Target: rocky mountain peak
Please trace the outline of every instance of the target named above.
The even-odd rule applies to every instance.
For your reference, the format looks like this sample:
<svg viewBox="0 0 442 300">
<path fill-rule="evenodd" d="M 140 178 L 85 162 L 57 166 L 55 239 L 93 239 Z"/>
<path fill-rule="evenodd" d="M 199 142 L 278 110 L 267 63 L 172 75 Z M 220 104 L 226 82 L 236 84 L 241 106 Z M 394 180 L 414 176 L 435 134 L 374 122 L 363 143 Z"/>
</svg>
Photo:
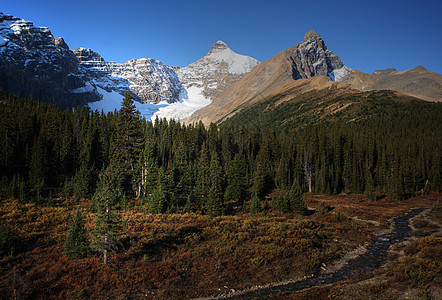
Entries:
<svg viewBox="0 0 442 300">
<path fill-rule="evenodd" d="M 329 50 L 328 50 L 322 37 L 314 31 L 311 30 L 306 33 L 303 41 L 297 45 L 289 49 L 288 50 L 292 64 L 293 79 L 298 79 L 307 78 L 319 75 L 322 76 L 328 76 L 335 81 L 339 81 L 351 70 L 345 66 L 339 57 Z"/>
<path fill-rule="evenodd" d="M 220 40 L 219 40 L 213 44 L 208 54 L 219 52 L 228 49 L 230 49 L 227 44 Z"/>
<path fill-rule="evenodd" d="M 88 48 L 87 48 L 80 47 L 74 50 L 73 51 L 73 52 L 77 58 L 80 63 L 93 62 L 104 62 L 104 59 L 96 52 Z"/>
<path fill-rule="evenodd" d="M 313 30 L 310 30 L 305 34 L 304 41 L 306 41 L 310 39 L 315 39 L 320 38 L 322 39 L 320 35 L 318 34 L 312 29 Z"/>
<path fill-rule="evenodd" d="M 420 65 L 416 67 L 415 66 L 414 70 L 419 71 L 428 71 L 424 66 Z"/>
<path fill-rule="evenodd" d="M 99 96 L 94 90 L 82 88 L 88 83 L 81 77 L 78 66 L 78 61 L 62 38 L 55 39 L 48 28 L 36 26 L 31 22 L 9 15 L 0 13 L 0 86 L 12 93 L 32 94 L 36 99 L 56 103 L 62 107 L 74 107 L 78 105 L 83 105 L 88 102 L 98 100 Z"/>
<path fill-rule="evenodd" d="M 66 43 L 63 38 L 60 37 L 55 39 L 55 45 L 60 48 L 62 48 L 66 50 L 69 50 L 69 46 Z"/>
<path fill-rule="evenodd" d="M 307 48 L 317 48 L 322 50 L 326 52 L 327 48 L 324 41 L 321 36 L 314 31 L 313 30 L 309 30 L 305 35 L 303 42 L 300 44 L 305 45 L 306 45 Z"/>
</svg>

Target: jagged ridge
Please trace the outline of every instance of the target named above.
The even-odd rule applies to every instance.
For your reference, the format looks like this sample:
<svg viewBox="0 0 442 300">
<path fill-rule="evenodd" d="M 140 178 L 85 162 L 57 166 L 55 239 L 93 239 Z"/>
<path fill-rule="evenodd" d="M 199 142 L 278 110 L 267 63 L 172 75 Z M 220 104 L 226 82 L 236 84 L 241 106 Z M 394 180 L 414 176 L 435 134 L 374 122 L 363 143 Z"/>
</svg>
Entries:
<svg viewBox="0 0 442 300">
<path fill-rule="evenodd" d="M 35 98 L 49 102 L 56 103 L 62 107 L 72 107 L 86 104 L 87 102 L 99 100 L 100 96 L 96 91 L 89 89 L 84 89 L 80 92 L 75 93 L 74 91 L 86 86 L 87 82 L 82 77 L 78 67 L 78 61 L 62 38 L 55 39 L 47 27 L 35 27 L 32 22 L 26 21 L 0 12 L 0 87 L 12 93 L 32 94 Z"/>
</svg>

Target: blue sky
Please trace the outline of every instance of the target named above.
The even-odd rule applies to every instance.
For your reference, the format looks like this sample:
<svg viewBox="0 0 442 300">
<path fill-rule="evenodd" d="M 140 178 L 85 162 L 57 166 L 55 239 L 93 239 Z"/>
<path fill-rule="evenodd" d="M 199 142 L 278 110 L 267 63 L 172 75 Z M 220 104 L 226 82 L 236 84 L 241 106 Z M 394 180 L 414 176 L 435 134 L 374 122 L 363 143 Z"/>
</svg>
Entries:
<svg viewBox="0 0 442 300">
<path fill-rule="evenodd" d="M 148 57 L 158 59 L 170 65 L 183 67 L 205 55 L 215 41 L 223 40 L 237 53 L 249 55 L 261 61 L 265 61 L 285 49 L 302 41 L 305 33 L 312 29 L 322 36 L 330 50 L 337 54 L 348 67 L 366 72 L 392 67 L 402 70 L 422 65 L 431 71 L 442 73 L 442 0 L 398 0 L 306 1 L 256 0 L 252 1 L 236 0 L 139 1 L 129 0 L 88 1 L 82 0 L 69 1 L 51 0 L 8 0 L 0 5 L 0 11 L 31 21 L 37 26 L 49 27 L 55 37 L 63 37 L 71 49 L 83 46 L 98 52 L 108 61 L 124 62 L 132 58 Z"/>
</svg>

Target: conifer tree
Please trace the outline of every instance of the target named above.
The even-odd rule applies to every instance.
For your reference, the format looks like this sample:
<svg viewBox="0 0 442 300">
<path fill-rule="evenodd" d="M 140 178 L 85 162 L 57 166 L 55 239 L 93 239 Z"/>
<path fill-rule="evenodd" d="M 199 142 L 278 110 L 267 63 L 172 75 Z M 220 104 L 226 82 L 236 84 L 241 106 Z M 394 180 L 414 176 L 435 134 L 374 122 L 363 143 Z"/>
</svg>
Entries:
<svg viewBox="0 0 442 300">
<path fill-rule="evenodd" d="M 223 179 L 223 171 L 216 152 L 214 150 L 211 155 L 210 168 L 210 182 L 213 188 L 217 191 L 219 197 L 222 193 Z"/>
<path fill-rule="evenodd" d="M 218 216 L 222 214 L 221 199 L 217 190 L 215 186 L 213 184 L 211 188 L 209 191 L 208 198 L 206 206 L 206 210 L 207 214 L 214 217 L 214 216 Z"/>
<path fill-rule="evenodd" d="M 365 190 L 365 194 L 367 199 L 372 201 L 376 200 L 375 187 L 374 181 L 370 171 L 367 171 L 367 178 Z"/>
<path fill-rule="evenodd" d="M 156 214 L 161 213 L 163 208 L 161 207 L 162 203 L 160 196 L 159 190 L 156 187 L 150 196 L 149 203 L 149 212 L 153 214 Z"/>
<path fill-rule="evenodd" d="M 130 93 L 126 93 L 123 99 L 122 105 L 117 118 L 115 132 L 111 142 L 110 164 L 113 175 L 117 181 L 118 185 L 122 188 L 123 192 L 130 195 L 134 194 L 137 189 L 136 184 L 136 176 L 141 175 L 136 173 L 137 168 L 136 165 L 141 151 L 143 138 L 142 132 L 142 128 L 140 120 L 140 112 L 136 108 Z"/>
<path fill-rule="evenodd" d="M 87 236 L 86 229 L 84 226 L 84 220 L 82 215 L 79 209 L 77 209 L 76 213 L 70 227 L 64 246 L 64 254 L 65 256 L 77 259 L 83 258 L 89 256 L 90 252 L 90 244 Z"/>
<path fill-rule="evenodd" d="M 261 200 L 258 195 L 258 193 L 255 189 L 254 192 L 252 194 L 252 199 L 250 211 L 253 214 L 255 214 L 261 211 Z"/>
<path fill-rule="evenodd" d="M 242 203 L 246 196 L 246 191 L 247 187 L 246 182 L 246 163 L 241 154 L 237 154 L 231 162 L 228 169 L 227 176 L 227 187 L 224 196 L 224 200 L 236 200 Z"/>
<path fill-rule="evenodd" d="M 303 194 L 301 188 L 297 182 L 298 181 L 295 181 L 290 192 L 286 197 L 287 205 L 288 209 L 292 212 L 295 212 L 301 215 L 305 213 L 305 206 Z"/>
<path fill-rule="evenodd" d="M 210 167 L 208 153 L 205 144 L 203 144 L 198 161 L 196 173 L 197 177 L 195 182 L 194 193 L 197 198 L 202 205 L 204 205 L 207 199 L 208 193 L 211 187 L 210 180 Z"/>
<path fill-rule="evenodd" d="M 122 196 L 121 190 L 119 190 L 117 183 L 108 167 L 105 171 L 100 174 L 97 189 L 94 195 L 94 202 L 96 203 L 97 211 L 95 222 L 95 226 L 92 232 L 94 240 L 94 245 L 99 251 L 103 252 L 103 260 L 104 264 L 107 264 L 108 253 L 111 252 L 116 253 L 118 250 L 120 245 L 119 238 L 119 231 L 121 228 L 121 217 L 117 210 L 119 203 L 119 201 Z"/>
</svg>

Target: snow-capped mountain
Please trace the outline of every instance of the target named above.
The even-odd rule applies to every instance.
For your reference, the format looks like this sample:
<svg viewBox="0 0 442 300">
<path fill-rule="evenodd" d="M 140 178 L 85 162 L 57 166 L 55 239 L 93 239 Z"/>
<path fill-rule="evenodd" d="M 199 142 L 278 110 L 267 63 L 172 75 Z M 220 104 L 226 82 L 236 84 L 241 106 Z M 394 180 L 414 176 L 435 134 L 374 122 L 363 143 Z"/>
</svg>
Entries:
<svg viewBox="0 0 442 300">
<path fill-rule="evenodd" d="M 174 118 L 183 121 L 193 113 L 198 110 L 208 105 L 230 85 L 241 78 L 244 74 L 249 72 L 261 62 L 251 57 L 235 53 L 222 41 L 217 41 L 212 46 L 208 53 L 202 58 L 186 67 L 177 70 L 176 72 L 183 87 L 179 102 L 170 105 L 161 109 L 153 116 L 161 118 Z"/>
<path fill-rule="evenodd" d="M 107 62 L 98 53 L 86 48 L 81 48 L 71 51 L 62 38 L 55 39 L 48 28 L 34 26 L 32 22 L 26 21 L 0 12 L 0 87 L 12 93 L 32 94 L 36 99 L 55 103 L 63 107 L 87 106 L 105 112 L 109 112 L 119 108 L 125 92 L 131 92 L 137 107 L 145 117 L 149 118 L 155 113 L 154 117 L 163 117 L 183 120 L 197 110 L 207 105 L 228 86 L 259 63 L 253 58 L 235 53 L 224 43 L 219 41 L 214 44 L 206 56 L 184 68 L 172 67 L 152 58 L 131 59 L 125 63 Z"/>
<path fill-rule="evenodd" d="M 179 68 L 168 66 L 157 60 L 149 58 L 132 59 L 123 64 L 115 62 L 107 62 L 97 53 L 90 49 L 78 48 L 73 51 L 80 63 L 80 69 L 85 77 L 89 78 L 93 85 L 109 92 L 114 91 L 122 95 L 126 92 L 131 92 L 135 99 L 142 103 L 152 103 L 156 104 L 162 101 L 169 103 L 177 102 L 182 86 L 175 71 Z"/>
<path fill-rule="evenodd" d="M 327 48 L 322 38 L 312 30 L 306 33 L 303 41 L 279 53 L 272 58 L 260 64 L 236 82 L 229 86 L 229 88 L 215 98 L 211 104 L 195 113 L 186 121 L 193 123 L 201 121 L 207 125 L 213 122 L 222 122 L 246 107 L 248 107 L 270 98 L 274 95 L 285 93 L 289 95 L 295 91 L 302 92 L 316 88 L 318 86 L 328 86 L 335 81 L 340 81 L 347 73 L 352 71 L 343 64 L 339 57 L 329 50 Z M 320 77 L 322 78 L 315 80 L 306 80 Z"/>
<path fill-rule="evenodd" d="M 48 102 L 55 103 L 62 107 L 73 107 L 99 100 L 100 96 L 96 90 L 86 88 L 88 83 L 81 74 L 78 61 L 62 38 L 55 39 L 47 27 L 35 27 L 32 22 L 26 21 L 0 12 L 0 87 L 11 93 L 20 93 L 26 95 L 32 94 L 37 99 L 43 99 Z"/>
<path fill-rule="evenodd" d="M 135 104 L 145 117 L 174 119 L 183 121 L 196 111 L 208 105 L 228 86 L 239 79 L 259 63 L 256 59 L 235 53 L 223 41 L 217 41 L 204 57 L 184 68 L 168 66 L 157 60 L 144 58 L 140 59 L 132 59 L 122 65 L 115 62 L 107 62 L 97 53 L 89 49 L 81 48 L 73 50 L 80 63 L 80 69 L 90 81 L 86 87 L 97 88 L 103 98 L 101 101 L 87 104 L 93 109 L 106 112 L 117 110 L 125 92 L 130 91 L 140 103 Z"/>
<path fill-rule="evenodd" d="M 178 70 L 178 75 L 181 81 L 186 87 L 195 86 L 203 88 L 203 94 L 208 97 L 212 98 L 223 91 L 226 86 L 239 79 L 244 74 L 250 72 L 253 68 L 259 64 L 259 61 L 251 57 L 235 53 L 222 41 L 216 41 L 206 55 L 197 61 L 184 68 Z"/>
</svg>

